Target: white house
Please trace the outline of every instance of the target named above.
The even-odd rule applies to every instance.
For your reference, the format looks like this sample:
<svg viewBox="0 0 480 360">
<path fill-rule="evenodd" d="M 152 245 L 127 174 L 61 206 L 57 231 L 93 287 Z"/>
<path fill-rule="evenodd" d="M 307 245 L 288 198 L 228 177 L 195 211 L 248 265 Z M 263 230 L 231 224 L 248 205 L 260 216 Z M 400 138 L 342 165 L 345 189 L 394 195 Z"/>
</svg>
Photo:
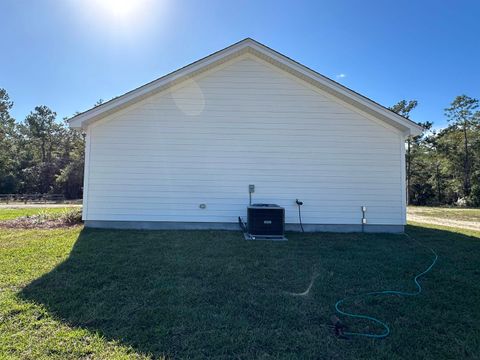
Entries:
<svg viewBox="0 0 480 360">
<path fill-rule="evenodd" d="M 238 229 L 238 216 L 245 216 L 249 198 L 249 184 L 256 185 L 252 195 L 254 203 L 276 203 L 285 208 L 287 229 L 298 229 L 297 199 L 303 200 L 302 215 L 305 231 L 359 231 L 362 225 L 362 206 L 366 207 L 366 231 L 403 231 L 406 220 L 405 167 L 405 137 L 422 132 L 419 126 L 361 95 L 251 39 L 246 39 L 72 118 L 69 126 L 86 131 L 86 150 L 83 217 L 88 227 L 168 229 Z"/>
</svg>

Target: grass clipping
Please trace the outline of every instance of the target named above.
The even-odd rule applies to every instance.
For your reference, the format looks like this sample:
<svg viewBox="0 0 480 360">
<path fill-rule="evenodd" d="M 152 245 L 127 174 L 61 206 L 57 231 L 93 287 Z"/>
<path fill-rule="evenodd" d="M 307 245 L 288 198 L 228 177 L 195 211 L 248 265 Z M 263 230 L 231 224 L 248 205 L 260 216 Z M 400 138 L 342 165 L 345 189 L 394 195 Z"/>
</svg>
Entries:
<svg viewBox="0 0 480 360">
<path fill-rule="evenodd" d="M 37 214 L 28 216 L 23 216 L 10 220 L 0 221 L 0 228 L 9 228 L 28 229 L 41 228 L 45 229 L 67 227 L 78 225 L 82 223 L 82 209 L 69 209 L 59 213 L 54 213 L 54 214 L 42 211 Z"/>
</svg>

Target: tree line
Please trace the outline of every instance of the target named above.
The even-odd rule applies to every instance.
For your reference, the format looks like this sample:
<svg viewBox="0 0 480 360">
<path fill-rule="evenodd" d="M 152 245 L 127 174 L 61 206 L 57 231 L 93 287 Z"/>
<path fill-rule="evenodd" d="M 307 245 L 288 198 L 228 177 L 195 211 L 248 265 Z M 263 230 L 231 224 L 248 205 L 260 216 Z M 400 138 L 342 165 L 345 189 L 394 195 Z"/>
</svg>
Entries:
<svg viewBox="0 0 480 360">
<path fill-rule="evenodd" d="M 0 89 L 0 194 L 25 193 L 62 194 L 68 199 L 82 198 L 84 156 L 84 134 L 68 127 L 66 120 L 58 121 L 56 113 L 46 106 L 36 106 L 22 121 L 18 121 L 11 116 L 11 111 L 14 105 L 5 89 Z M 449 125 L 440 130 L 434 130 L 432 122 L 420 123 L 424 130 L 422 135 L 408 138 L 406 142 L 406 179 L 408 203 L 415 205 L 432 205 L 451 204 L 474 206 L 480 206 L 480 121 L 479 100 L 465 95 L 459 95 L 444 110 Z M 389 109 L 407 118 L 418 105 L 416 100 L 402 100 Z M 102 104 L 101 100 L 94 105 Z"/>
<path fill-rule="evenodd" d="M 82 197 L 84 157 L 84 134 L 69 128 L 65 119 L 61 122 L 57 120 L 56 113 L 46 106 L 37 106 L 27 115 L 23 121 L 19 122 L 11 116 L 11 111 L 14 105 L 5 89 L 0 89 L 0 194 L 62 194 L 68 199 L 77 199 Z"/>
<path fill-rule="evenodd" d="M 406 172 L 407 194 L 408 203 L 414 205 L 455 205 L 480 206 L 480 121 L 479 100 L 465 95 L 459 95 L 444 110 L 448 125 L 440 130 L 433 130 L 433 122 L 419 123 L 424 129 L 422 135 L 408 138 L 406 145 Z M 414 100 L 408 101 L 403 100 L 390 108 L 395 112 L 409 119 L 411 111 L 417 107 L 418 102 Z"/>
</svg>

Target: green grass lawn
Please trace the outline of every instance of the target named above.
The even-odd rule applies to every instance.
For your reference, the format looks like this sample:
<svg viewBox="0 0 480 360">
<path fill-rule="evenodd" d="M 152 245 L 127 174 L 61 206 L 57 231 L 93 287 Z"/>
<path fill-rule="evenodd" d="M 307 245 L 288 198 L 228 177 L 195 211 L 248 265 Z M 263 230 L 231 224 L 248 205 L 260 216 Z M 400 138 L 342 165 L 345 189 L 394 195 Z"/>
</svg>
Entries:
<svg viewBox="0 0 480 360">
<path fill-rule="evenodd" d="M 58 207 L 16 207 L 14 206 L 8 207 L 5 205 L 0 206 L 0 221 L 7 220 L 11 220 L 17 218 L 21 216 L 29 216 L 43 214 L 60 214 L 65 211 L 72 208 L 72 206 Z"/>
<path fill-rule="evenodd" d="M 391 336 L 384 340 L 355 339 L 343 340 L 334 337 L 328 325 L 336 300 L 345 296 L 367 291 L 384 289 L 415 290 L 412 277 L 430 264 L 432 258 L 429 252 L 402 235 L 370 234 L 288 234 L 289 242 L 244 241 L 240 232 L 204 231 L 121 231 L 74 228 L 47 230 L 0 229 L 0 358 L 39 359 L 44 358 L 67 359 L 144 358 L 249 358 L 404 359 L 480 358 L 480 268 L 480 232 L 408 226 L 407 233 L 438 251 L 439 261 L 430 273 L 420 280 L 425 291 L 418 297 L 405 298 L 396 296 L 377 297 L 347 304 L 345 309 L 378 317 L 390 324 Z M 352 331 L 383 331 L 373 323 L 345 319 Z M 300 292 L 306 289 L 314 273 L 319 275 L 307 297 L 292 297 L 287 292 Z"/>
</svg>

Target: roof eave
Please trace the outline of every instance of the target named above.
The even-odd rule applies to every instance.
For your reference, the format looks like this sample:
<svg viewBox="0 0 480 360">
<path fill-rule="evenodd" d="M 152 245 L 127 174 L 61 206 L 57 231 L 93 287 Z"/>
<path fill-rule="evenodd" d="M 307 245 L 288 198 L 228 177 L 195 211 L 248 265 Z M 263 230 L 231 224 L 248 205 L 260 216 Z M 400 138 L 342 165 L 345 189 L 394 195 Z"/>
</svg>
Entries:
<svg viewBox="0 0 480 360">
<path fill-rule="evenodd" d="M 415 136 L 419 135 L 423 132 L 423 128 L 414 122 L 397 114 L 391 110 L 360 94 L 329 78 L 286 56 L 264 45 L 253 40 L 252 48 L 261 52 L 267 51 L 269 56 L 285 66 L 293 68 L 301 74 L 307 77 L 315 80 L 322 85 L 322 89 L 340 98 L 348 103 L 355 105 L 371 115 L 378 117 L 403 131 L 408 136 Z"/>
</svg>

